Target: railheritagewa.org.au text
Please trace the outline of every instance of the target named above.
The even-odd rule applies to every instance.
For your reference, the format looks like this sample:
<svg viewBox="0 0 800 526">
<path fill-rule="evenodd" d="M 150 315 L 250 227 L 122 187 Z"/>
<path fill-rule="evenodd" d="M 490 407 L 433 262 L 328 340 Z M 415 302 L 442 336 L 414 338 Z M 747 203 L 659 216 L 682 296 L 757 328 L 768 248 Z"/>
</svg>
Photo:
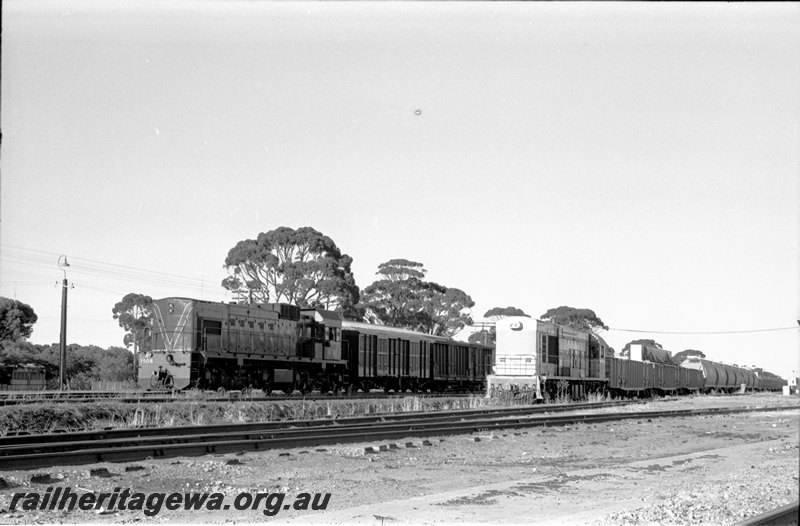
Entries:
<svg viewBox="0 0 800 526">
<path fill-rule="evenodd" d="M 129 488 L 123 489 L 118 487 L 112 492 L 73 491 L 71 487 L 51 486 L 43 492 L 19 492 L 12 495 L 9 510 L 32 511 L 44 511 L 103 510 L 108 512 L 125 510 L 142 511 L 145 516 L 152 517 L 158 515 L 162 510 L 179 511 L 208 511 L 245 510 L 261 511 L 265 516 L 273 516 L 285 510 L 310 511 L 320 511 L 328 508 L 331 493 L 302 493 L 292 496 L 279 492 L 240 492 L 231 499 L 221 493 L 135 492 Z"/>
</svg>

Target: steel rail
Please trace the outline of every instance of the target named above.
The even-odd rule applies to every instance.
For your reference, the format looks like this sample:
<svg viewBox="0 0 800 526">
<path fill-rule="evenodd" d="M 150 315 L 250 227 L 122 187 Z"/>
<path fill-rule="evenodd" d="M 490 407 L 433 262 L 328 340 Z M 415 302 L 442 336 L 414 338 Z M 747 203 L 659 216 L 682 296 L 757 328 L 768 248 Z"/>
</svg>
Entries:
<svg viewBox="0 0 800 526">
<path fill-rule="evenodd" d="M 295 428 L 279 429 L 269 432 L 245 434 L 238 432 L 215 434 L 203 437 L 174 436 L 128 441 L 137 445 L 118 443 L 119 447 L 109 447 L 109 442 L 72 444 L 80 448 L 57 451 L 48 450 L 47 445 L 37 448 L 29 446 L 7 450 L 8 455 L 0 457 L 0 469 L 30 469 L 64 464 L 72 465 L 102 462 L 122 462 L 154 458 L 230 453 L 252 450 L 257 451 L 338 444 L 413 437 L 440 436 L 540 426 L 560 426 L 578 423 L 596 423 L 632 419 L 679 417 L 800 409 L 800 405 L 788 407 L 730 408 L 700 409 L 615 413 L 584 413 L 565 415 L 485 417 L 465 418 L 450 416 L 368 424 L 360 423 L 300 429 Z M 60 449 L 66 444 L 53 444 Z"/>
<path fill-rule="evenodd" d="M 0 453 L 8 446 L 20 444 L 37 444 L 74 441 L 99 441 L 123 438 L 142 438 L 156 436 L 181 436 L 234 431 L 251 433 L 293 427 L 298 428 L 321 427 L 334 425 L 359 424 L 398 421 L 412 419 L 429 419 L 449 416 L 460 418 L 483 416 L 509 416 L 613 407 L 646 403 L 640 400 L 617 401 L 581 404 L 582 405 L 568 404 L 525 406 L 521 407 L 470 409 L 422 413 L 416 412 L 382 414 L 334 419 L 318 419 L 257 422 L 234 424 L 229 423 L 179 427 L 109 429 L 98 431 L 83 431 L 66 433 L 30 434 L 23 434 L 0 437 Z"/>
<path fill-rule="evenodd" d="M 800 501 L 796 501 L 791 503 L 745 520 L 738 523 L 734 526 L 776 526 L 797 525 L 800 512 Z"/>
</svg>

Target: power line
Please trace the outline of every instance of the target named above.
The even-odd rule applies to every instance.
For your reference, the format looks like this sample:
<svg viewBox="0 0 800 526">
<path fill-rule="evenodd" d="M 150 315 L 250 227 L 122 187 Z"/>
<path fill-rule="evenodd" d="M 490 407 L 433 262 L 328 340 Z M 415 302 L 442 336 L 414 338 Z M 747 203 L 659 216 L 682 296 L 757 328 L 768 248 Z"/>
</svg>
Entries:
<svg viewBox="0 0 800 526">
<path fill-rule="evenodd" d="M 795 326 L 793 327 L 785 327 L 761 329 L 736 330 L 730 331 L 657 331 L 615 328 L 609 328 L 609 331 L 629 332 L 634 333 L 667 334 L 690 335 L 704 335 L 727 334 L 753 333 L 792 330 L 799 330 L 800 326 Z"/>
<path fill-rule="evenodd" d="M 115 278 L 131 281 L 185 288 L 204 288 L 206 279 L 198 279 L 176 274 L 139 268 L 72 256 L 70 257 L 72 272 L 93 274 L 97 277 Z M 9 254 L 5 249 L 2 258 L 7 261 L 33 267 L 52 269 L 52 260 L 58 254 L 39 250 L 11 245 L 7 245 L 3 248 L 18 252 Z"/>
</svg>

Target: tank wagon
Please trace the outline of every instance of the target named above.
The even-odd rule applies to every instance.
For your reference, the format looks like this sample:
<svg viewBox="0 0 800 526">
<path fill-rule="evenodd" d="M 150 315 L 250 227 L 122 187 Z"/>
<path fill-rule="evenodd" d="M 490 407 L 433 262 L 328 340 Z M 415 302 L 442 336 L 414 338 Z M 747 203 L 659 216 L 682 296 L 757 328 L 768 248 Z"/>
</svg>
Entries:
<svg viewBox="0 0 800 526">
<path fill-rule="evenodd" d="M 738 389 L 755 390 L 764 389 L 773 390 L 770 385 L 769 387 L 759 385 L 758 378 L 754 372 L 737 366 L 723 364 L 707 360 L 692 356 L 683 361 L 679 366 L 686 369 L 697 370 L 701 372 L 704 380 L 702 389 L 704 392 L 719 391 L 725 391 L 729 392 Z"/>
<path fill-rule="evenodd" d="M 766 391 L 780 391 L 783 387 L 787 385 L 787 381 L 771 372 L 765 371 L 761 368 L 753 368 L 752 370 L 756 377 L 757 390 Z"/>
<path fill-rule="evenodd" d="M 139 355 L 139 387 L 146 389 L 239 389 L 248 388 L 306 393 L 314 389 L 327 392 L 379 389 L 400 391 L 407 390 L 483 389 L 493 358 L 492 348 L 389 327 L 342 321 L 338 313 L 277 303 L 259 304 L 226 304 L 186 298 L 165 298 L 154 302 L 152 347 Z"/>
<path fill-rule="evenodd" d="M 753 370 L 690 357 L 679 364 L 674 363 L 670 352 L 648 344 L 632 344 L 629 357 L 615 357 L 603 340 L 592 333 L 559 326 L 553 323 L 524 317 L 508 317 L 497 322 L 497 344 L 493 374 L 487 378 L 487 395 L 491 396 L 493 390 L 534 390 L 537 398 L 546 399 L 566 392 L 576 399 L 583 398 L 586 394 L 611 392 L 623 396 L 644 396 L 656 394 L 684 394 L 694 392 L 749 390 L 781 390 L 786 381 L 760 369 Z"/>
</svg>

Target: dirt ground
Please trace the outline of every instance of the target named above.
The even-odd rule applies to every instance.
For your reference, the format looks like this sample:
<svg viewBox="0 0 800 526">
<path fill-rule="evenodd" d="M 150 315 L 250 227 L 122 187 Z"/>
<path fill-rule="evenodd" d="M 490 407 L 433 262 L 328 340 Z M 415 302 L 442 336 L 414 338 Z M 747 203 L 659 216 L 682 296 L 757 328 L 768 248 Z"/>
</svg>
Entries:
<svg viewBox="0 0 800 526">
<path fill-rule="evenodd" d="M 4 471 L 0 468 L 0 524 L 62 523 L 227 523 L 356 524 L 390 526 L 406 524 L 493 523 L 580 524 L 598 526 L 622 524 L 729 524 L 798 499 L 800 460 L 800 409 L 785 409 L 780 411 L 690 418 L 638 419 L 589 425 L 581 424 L 555 428 L 534 428 L 429 439 L 427 444 L 420 439 L 255 453 L 53 468 L 43 483 L 31 483 L 31 476 L 47 471 Z M 228 504 L 239 492 L 286 493 L 285 503 L 293 503 L 299 493 L 330 493 L 327 510 L 279 509 L 275 516 L 266 516 L 262 509 L 234 510 L 162 511 L 149 517 L 142 511 L 29 511 L 9 509 L 13 493 L 40 491 L 59 486 L 78 492 L 113 492 L 115 488 L 130 488 L 132 492 L 220 492 Z M 690 407 L 800 405 L 800 399 L 769 394 L 731 397 L 696 397 L 673 402 L 651 402 L 628 410 L 635 411 Z M 90 476 L 89 469 L 108 468 L 108 474 Z M 384 446 L 383 451 L 366 452 L 368 446 Z"/>
</svg>

